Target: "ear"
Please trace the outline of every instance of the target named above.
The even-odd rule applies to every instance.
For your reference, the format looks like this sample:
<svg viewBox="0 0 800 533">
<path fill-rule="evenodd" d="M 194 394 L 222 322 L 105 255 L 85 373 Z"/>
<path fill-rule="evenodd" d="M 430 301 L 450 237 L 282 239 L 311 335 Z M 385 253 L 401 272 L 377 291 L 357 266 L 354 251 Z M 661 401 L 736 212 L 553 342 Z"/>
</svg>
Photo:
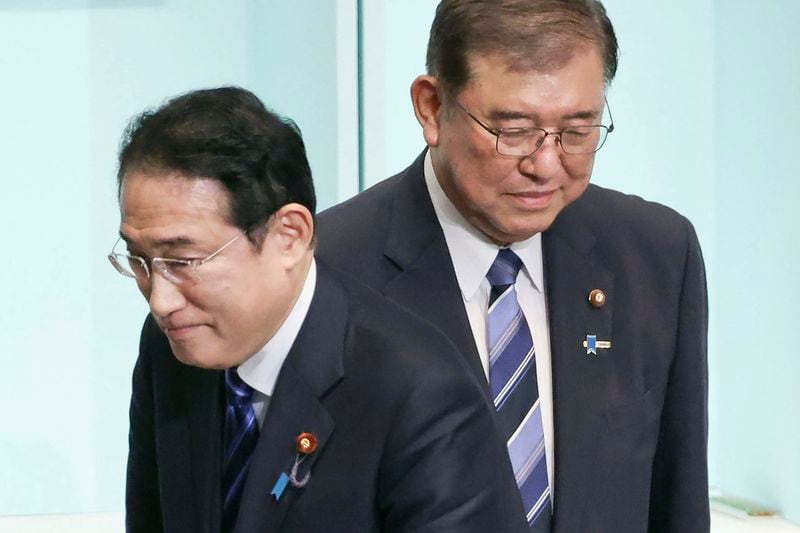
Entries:
<svg viewBox="0 0 800 533">
<path fill-rule="evenodd" d="M 277 252 L 280 256 L 285 268 L 292 269 L 299 263 L 311 252 L 314 233 L 314 223 L 312 213 L 304 206 L 297 203 L 291 203 L 283 206 L 270 217 L 267 236 L 265 240 L 270 242 L 270 246 L 262 245 L 261 254 L 273 254 Z"/>
<path fill-rule="evenodd" d="M 440 94 L 441 85 L 437 77 L 427 75 L 421 75 L 414 80 L 410 88 L 412 103 L 414 107 L 416 117 L 423 129 L 423 134 L 426 142 L 429 146 L 434 147 L 438 146 L 441 115 L 442 109 L 442 98 Z"/>
</svg>

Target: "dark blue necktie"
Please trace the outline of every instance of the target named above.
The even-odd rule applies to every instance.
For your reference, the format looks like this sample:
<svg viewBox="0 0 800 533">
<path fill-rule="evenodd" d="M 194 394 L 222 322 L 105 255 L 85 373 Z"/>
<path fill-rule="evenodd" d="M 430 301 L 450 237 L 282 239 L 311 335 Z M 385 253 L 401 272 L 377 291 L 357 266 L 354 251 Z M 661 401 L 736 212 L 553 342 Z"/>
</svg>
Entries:
<svg viewBox="0 0 800 533">
<path fill-rule="evenodd" d="M 486 276 L 491 286 L 488 315 L 488 339 L 490 374 L 490 386 L 502 433 L 507 443 L 512 465 L 529 523 L 534 532 L 550 532 L 551 528 L 550 492 L 547 471 L 543 428 L 537 381 L 534 344 L 528 324 L 518 302 L 515 283 L 523 262 L 511 249 L 501 249 Z"/>
<path fill-rule="evenodd" d="M 252 397 L 253 389 L 241 380 L 235 368 L 225 370 L 226 394 L 225 435 L 225 452 L 223 466 L 223 531 L 228 532 L 232 530 L 235 524 L 239 508 L 242 490 L 246 479 L 250 459 L 258 438 L 258 424 L 252 404 Z"/>
</svg>

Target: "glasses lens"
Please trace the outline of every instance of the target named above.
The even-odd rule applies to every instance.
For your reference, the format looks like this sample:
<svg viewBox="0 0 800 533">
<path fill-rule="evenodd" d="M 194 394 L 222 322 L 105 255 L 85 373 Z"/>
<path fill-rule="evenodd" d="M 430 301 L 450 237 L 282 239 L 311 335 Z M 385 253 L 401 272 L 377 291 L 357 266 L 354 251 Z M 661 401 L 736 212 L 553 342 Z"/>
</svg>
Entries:
<svg viewBox="0 0 800 533">
<path fill-rule="evenodd" d="M 107 257 L 111 263 L 120 274 L 128 277 L 142 279 L 147 279 L 149 276 L 144 260 L 140 257 L 123 254 L 112 253 Z"/>
<path fill-rule="evenodd" d="M 174 284 L 195 283 L 199 281 L 194 265 L 189 261 L 185 260 L 173 259 L 157 258 L 153 260 L 153 268 L 155 269 L 168 280 Z"/>
<path fill-rule="evenodd" d="M 502 155 L 521 157 L 529 155 L 538 149 L 546 135 L 546 131 L 536 129 L 534 130 L 504 131 L 499 134 L 497 140 L 497 151 Z"/>
<path fill-rule="evenodd" d="M 601 126 L 583 126 L 581 127 L 574 127 L 563 131 L 561 135 L 561 142 L 564 152 L 577 155 L 582 154 L 590 154 L 595 152 L 601 148 L 605 141 L 608 133 L 607 127 Z"/>
</svg>

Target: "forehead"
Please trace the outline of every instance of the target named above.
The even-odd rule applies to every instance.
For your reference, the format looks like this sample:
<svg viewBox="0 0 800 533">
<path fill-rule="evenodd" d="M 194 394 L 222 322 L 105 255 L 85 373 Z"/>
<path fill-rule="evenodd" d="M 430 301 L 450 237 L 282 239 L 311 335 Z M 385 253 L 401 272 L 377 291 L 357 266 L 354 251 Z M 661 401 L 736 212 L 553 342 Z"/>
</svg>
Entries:
<svg viewBox="0 0 800 533">
<path fill-rule="evenodd" d="M 473 54 L 469 57 L 470 79 L 461 93 L 464 97 L 479 100 L 481 105 L 493 107 L 498 106 L 532 113 L 541 112 L 570 112 L 602 109 L 605 92 L 605 82 L 602 58 L 595 46 L 588 45 L 574 48 L 563 60 L 542 69 L 538 69 L 528 64 L 518 62 L 501 53 Z"/>
<path fill-rule="evenodd" d="M 134 172 L 123 177 L 120 200 L 121 214 L 121 232 L 130 239 L 141 242 L 167 240 L 177 235 L 199 236 L 209 233 L 213 234 L 220 229 L 228 226 L 228 193 L 218 181 L 213 179 L 186 177 L 176 173 L 166 172 Z"/>
</svg>

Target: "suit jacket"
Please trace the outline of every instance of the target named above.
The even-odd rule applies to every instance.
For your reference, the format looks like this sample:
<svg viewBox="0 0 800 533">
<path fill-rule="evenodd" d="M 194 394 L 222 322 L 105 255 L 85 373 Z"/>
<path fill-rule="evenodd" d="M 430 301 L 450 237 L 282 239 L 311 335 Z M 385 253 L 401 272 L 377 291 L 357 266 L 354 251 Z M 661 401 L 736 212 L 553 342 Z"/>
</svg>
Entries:
<svg viewBox="0 0 800 533">
<path fill-rule="evenodd" d="M 249 468 L 235 532 L 453 532 L 522 531 L 526 524 L 503 441 L 486 436 L 495 433 L 492 410 L 454 347 L 440 332 L 371 291 L 342 284 L 319 261 L 317 284 L 309 312 L 281 370 Z M 128 532 L 149 532 L 218 533 L 221 525 L 221 468 L 224 407 L 224 373 L 192 367 L 178 363 L 151 317 L 147 319 L 142 333 L 139 359 L 134 370 L 126 503 Z M 278 500 L 270 494 L 282 471 L 288 473 L 296 457 L 295 438 L 302 432 L 312 432 L 318 439 L 317 450 L 301 463 L 298 478 L 310 471 L 309 483 L 303 488 L 288 487 Z"/>
<path fill-rule="evenodd" d="M 554 530 L 559 533 L 700 532 L 709 530 L 707 479 L 707 300 L 703 262 L 694 229 L 686 219 L 664 206 L 591 185 L 583 195 L 563 211 L 542 237 L 552 361 L 555 447 Z M 475 375 L 485 380 L 447 246 L 424 182 L 422 154 L 408 169 L 318 216 L 318 255 L 434 324 L 456 344 Z M 613 343 L 591 356 L 583 344 L 589 334 Z M 591 307 L 587 294 L 597 287 L 605 292 L 608 302 L 600 308 Z"/>
</svg>

